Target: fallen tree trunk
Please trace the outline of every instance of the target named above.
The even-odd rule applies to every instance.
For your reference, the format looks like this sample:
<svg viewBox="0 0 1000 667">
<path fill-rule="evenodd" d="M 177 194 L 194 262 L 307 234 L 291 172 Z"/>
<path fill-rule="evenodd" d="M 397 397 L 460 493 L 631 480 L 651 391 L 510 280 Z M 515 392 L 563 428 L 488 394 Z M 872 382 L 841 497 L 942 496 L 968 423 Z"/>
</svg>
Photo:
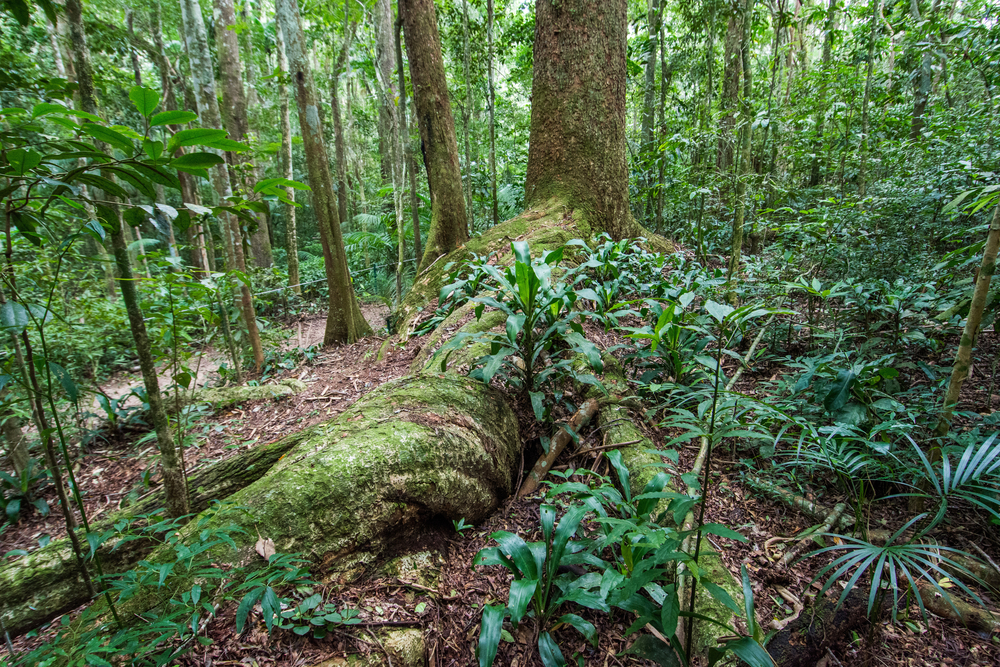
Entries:
<svg viewBox="0 0 1000 667">
<path fill-rule="evenodd" d="M 89 597 L 68 542 L 62 538 L 19 559 L 0 566 L 0 617 L 11 636 L 17 636 L 88 601 Z M 194 471 L 188 476 L 191 510 L 203 511 L 212 500 L 226 497 L 260 478 L 287 452 L 309 435 L 314 427 L 270 444 L 257 447 L 200 470 Z M 147 554 L 154 545 L 151 541 L 135 540 L 115 550 L 115 541 L 106 542 L 100 550 L 104 571 L 111 574 L 123 571 Z M 150 513 L 164 506 L 163 490 L 158 489 L 132 505 L 92 524 L 92 530 L 99 533 L 109 529 L 118 521 Z M 79 530 L 80 540 L 86 544 L 84 532 Z"/>
</svg>

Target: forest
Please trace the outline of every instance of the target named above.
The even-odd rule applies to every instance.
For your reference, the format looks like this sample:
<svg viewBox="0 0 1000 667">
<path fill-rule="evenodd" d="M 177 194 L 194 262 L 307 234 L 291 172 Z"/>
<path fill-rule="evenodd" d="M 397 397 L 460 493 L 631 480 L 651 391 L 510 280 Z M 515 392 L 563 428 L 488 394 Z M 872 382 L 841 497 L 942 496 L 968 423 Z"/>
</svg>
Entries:
<svg viewBox="0 0 1000 667">
<path fill-rule="evenodd" d="M 1000 287 L 994 282 L 1000 234 L 1000 2 L 990 0 L 2 0 L 0 13 L 0 666 L 399 666 L 924 667 L 1000 665 Z"/>
</svg>

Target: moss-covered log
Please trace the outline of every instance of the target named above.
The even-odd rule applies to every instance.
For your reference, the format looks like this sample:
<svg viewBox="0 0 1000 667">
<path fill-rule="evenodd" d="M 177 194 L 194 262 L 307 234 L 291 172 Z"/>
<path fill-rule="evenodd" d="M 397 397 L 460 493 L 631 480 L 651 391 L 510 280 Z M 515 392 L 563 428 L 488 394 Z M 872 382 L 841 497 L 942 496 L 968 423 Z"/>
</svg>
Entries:
<svg viewBox="0 0 1000 667">
<path fill-rule="evenodd" d="M 258 534 L 273 540 L 279 551 L 304 553 L 324 569 L 344 570 L 370 562 L 395 544 L 413 537 L 427 519 L 436 516 L 475 523 L 483 520 L 512 489 L 514 468 L 520 448 L 517 420 L 498 392 L 468 378 L 429 375 L 403 378 L 377 388 L 335 419 L 318 426 L 260 480 L 228 498 L 243 510 L 227 514 L 224 521 L 242 526 L 249 534 L 240 546 L 249 549 Z"/>
<path fill-rule="evenodd" d="M 275 400 L 292 396 L 306 390 L 306 384 L 294 378 L 286 378 L 274 384 L 253 386 L 243 385 L 228 387 L 211 387 L 200 389 L 193 394 L 185 393 L 181 394 L 179 402 L 183 405 L 194 404 L 208 404 L 215 412 L 246 401 L 257 400 Z M 175 403 L 171 400 L 167 402 L 171 409 L 176 411 Z"/>
<path fill-rule="evenodd" d="M 6 629 L 14 636 L 27 632 L 54 617 L 86 603 L 89 597 L 67 539 L 55 541 L 14 561 L 0 565 L 0 610 Z M 194 512 L 204 510 L 212 500 L 225 498 L 260 478 L 288 451 L 309 437 L 314 427 L 267 445 L 260 446 L 190 474 L 188 480 L 190 506 Z M 150 541 L 132 541 L 124 548 L 112 550 L 114 543 L 106 543 L 101 550 L 102 563 L 106 573 L 122 572 L 145 555 L 153 545 Z M 165 504 L 162 489 L 157 490 L 134 504 L 104 520 L 97 520 L 91 527 L 96 532 L 106 531 L 118 520 L 152 512 Z M 78 534 L 82 542 L 86 543 L 82 529 Z"/>
</svg>

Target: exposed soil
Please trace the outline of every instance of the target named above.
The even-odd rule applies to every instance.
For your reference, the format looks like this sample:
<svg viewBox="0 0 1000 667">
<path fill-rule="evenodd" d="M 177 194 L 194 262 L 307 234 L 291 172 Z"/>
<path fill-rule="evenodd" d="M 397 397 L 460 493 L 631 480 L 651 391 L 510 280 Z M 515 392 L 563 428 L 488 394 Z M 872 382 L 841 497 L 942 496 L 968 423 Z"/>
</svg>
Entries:
<svg viewBox="0 0 1000 667">
<path fill-rule="evenodd" d="M 538 497 L 507 501 L 489 520 L 460 534 L 449 525 L 433 528 L 411 549 L 437 552 L 436 585 L 428 586 L 372 572 L 351 583 L 327 582 L 318 591 L 342 606 L 361 610 L 362 626 L 338 630 L 321 640 L 280 631 L 269 637 L 259 617 L 242 637 L 233 632 L 235 607 L 224 608 L 205 630 L 215 644 L 191 653 L 180 662 L 186 665 L 313 665 L 349 653 L 382 654 L 382 646 L 372 631 L 386 627 L 411 627 L 423 629 L 429 666 L 477 665 L 474 653 L 483 604 L 505 603 L 510 579 L 502 567 L 472 568 L 473 556 L 491 543 L 490 533 L 504 529 L 530 539 L 538 539 Z M 187 451 L 188 469 L 261 444 L 336 415 L 379 384 L 406 374 L 422 340 L 413 338 L 403 349 L 391 345 L 384 362 L 374 362 L 384 338 L 371 337 L 353 345 L 324 349 L 312 361 L 286 373 L 307 383 L 307 391 L 282 402 L 250 402 L 201 420 L 196 445 Z M 813 576 L 829 559 L 821 557 L 804 560 L 777 574 L 773 564 L 794 541 L 771 538 L 794 537 L 815 522 L 754 492 L 742 479 L 746 468 L 739 459 L 756 457 L 754 449 L 739 449 L 734 457 L 727 449 L 715 455 L 706 521 L 722 523 L 745 535 L 747 542 L 713 538 L 724 561 L 737 578 L 742 564 L 747 564 L 753 581 L 758 620 L 763 623 L 786 618 L 793 611 L 774 589 L 782 585 L 799 598 L 818 589 Z M 981 635 L 934 615 L 924 622 L 915 603 L 900 611 L 901 621 L 895 622 L 886 614 L 874 625 L 864 621 L 825 646 L 829 654 L 816 664 L 897 667 L 1000 665 L 999 638 Z M 76 473 L 92 516 L 109 513 L 131 492 L 145 493 L 141 475 L 151 464 L 151 444 L 136 444 L 136 433 L 129 432 L 107 439 L 106 444 L 81 453 Z M 653 664 L 621 653 L 631 642 L 622 636 L 635 617 L 619 610 L 609 615 L 585 612 L 580 614 L 597 626 L 600 640 L 596 649 L 570 628 L 555 633 L 565 654 L 583 657 L 583 664 L 603 666 Z M 1000 398 L 989 398 L 989 370 L 1000 340 L 995 331 L 985 332 L 976 351 L 974 377 L 964 386 L 959 410 L 986 415 L 1000 407 Z M 942 540 L 959 549 L 974 544 L 1000 562 L 1000 544 L 996 529 L 970 510 L 956 515 Z M 0 535 L 0 552 L 34 548 L 40 537 L 64 534 L 56 515 L 43 519 L 33 513 Z M 530 622 L 513 633 L 514 642 L 502 642 L 496 665 L 540 666 Z M 772 360 L 743 375 L 737 389 L 748 394 L 763 391 L 761 384 L 789 370 Z M 805 480 L 796 491 L 829 507 L 845 499 L 833 485 Z M 878 513 L 863 518 L 871 525 L 896 526 L 904 507 L 902 501 L 878 504 Z M 303 348 L 322 338 L 323 317 L 313 317 L 301 322 Z M 608 474 L 605 457 L 583 459 L 566 453 L 557 467 L 588 466 Z M 636 422 L 661 449 L 672 434 L 637 417 Z M 924 358 L 947 368 L 957 337 L 938 356 L 914 350 L 911 359 Z M 679 470 L 690 470 L 696 450 L 692 447 L 681 448 Z M 614 346 L 616 336 L 588 330 L 590 339 Z M 523 425 L 532 424 L 530 409 L 518 406 Z M 917 371 L 905 380 L 911 383 L 931 382 Z M 987 591 L 979 591 L 989 606 L 1000 602 Z M 524 430 L 526 442 L 540 434 L 533 428 Z M 968 425 L 970 414 L 958 416 L 957 427 Z M 14 648 L 30 646 L 31 640 L 17 639 Z M 523 468 L 531 469 L 531 445 Z M 836 585 L 827 596 L 839 596 L 842 589 Z M 299 345 L 297 324 L 291 342 Z M 365 313 L 373 323 L 380 313 Z"/>
</svg>

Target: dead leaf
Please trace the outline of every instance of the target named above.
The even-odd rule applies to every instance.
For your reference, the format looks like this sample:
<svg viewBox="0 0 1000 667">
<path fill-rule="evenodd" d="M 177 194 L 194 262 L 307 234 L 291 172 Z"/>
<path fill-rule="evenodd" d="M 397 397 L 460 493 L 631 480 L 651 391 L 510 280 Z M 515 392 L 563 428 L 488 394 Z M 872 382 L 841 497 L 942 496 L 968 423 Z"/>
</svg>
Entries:
<svg viewBox="0 0 1000 667">
<path fill-rule="evenodd" d="M 269 538 L 259 537 L 258 541 L 256 542 L 255 549 L 259 555 L 267 561 L 276 553 L 276 548 L 274 542 Z"/>
</svg>

